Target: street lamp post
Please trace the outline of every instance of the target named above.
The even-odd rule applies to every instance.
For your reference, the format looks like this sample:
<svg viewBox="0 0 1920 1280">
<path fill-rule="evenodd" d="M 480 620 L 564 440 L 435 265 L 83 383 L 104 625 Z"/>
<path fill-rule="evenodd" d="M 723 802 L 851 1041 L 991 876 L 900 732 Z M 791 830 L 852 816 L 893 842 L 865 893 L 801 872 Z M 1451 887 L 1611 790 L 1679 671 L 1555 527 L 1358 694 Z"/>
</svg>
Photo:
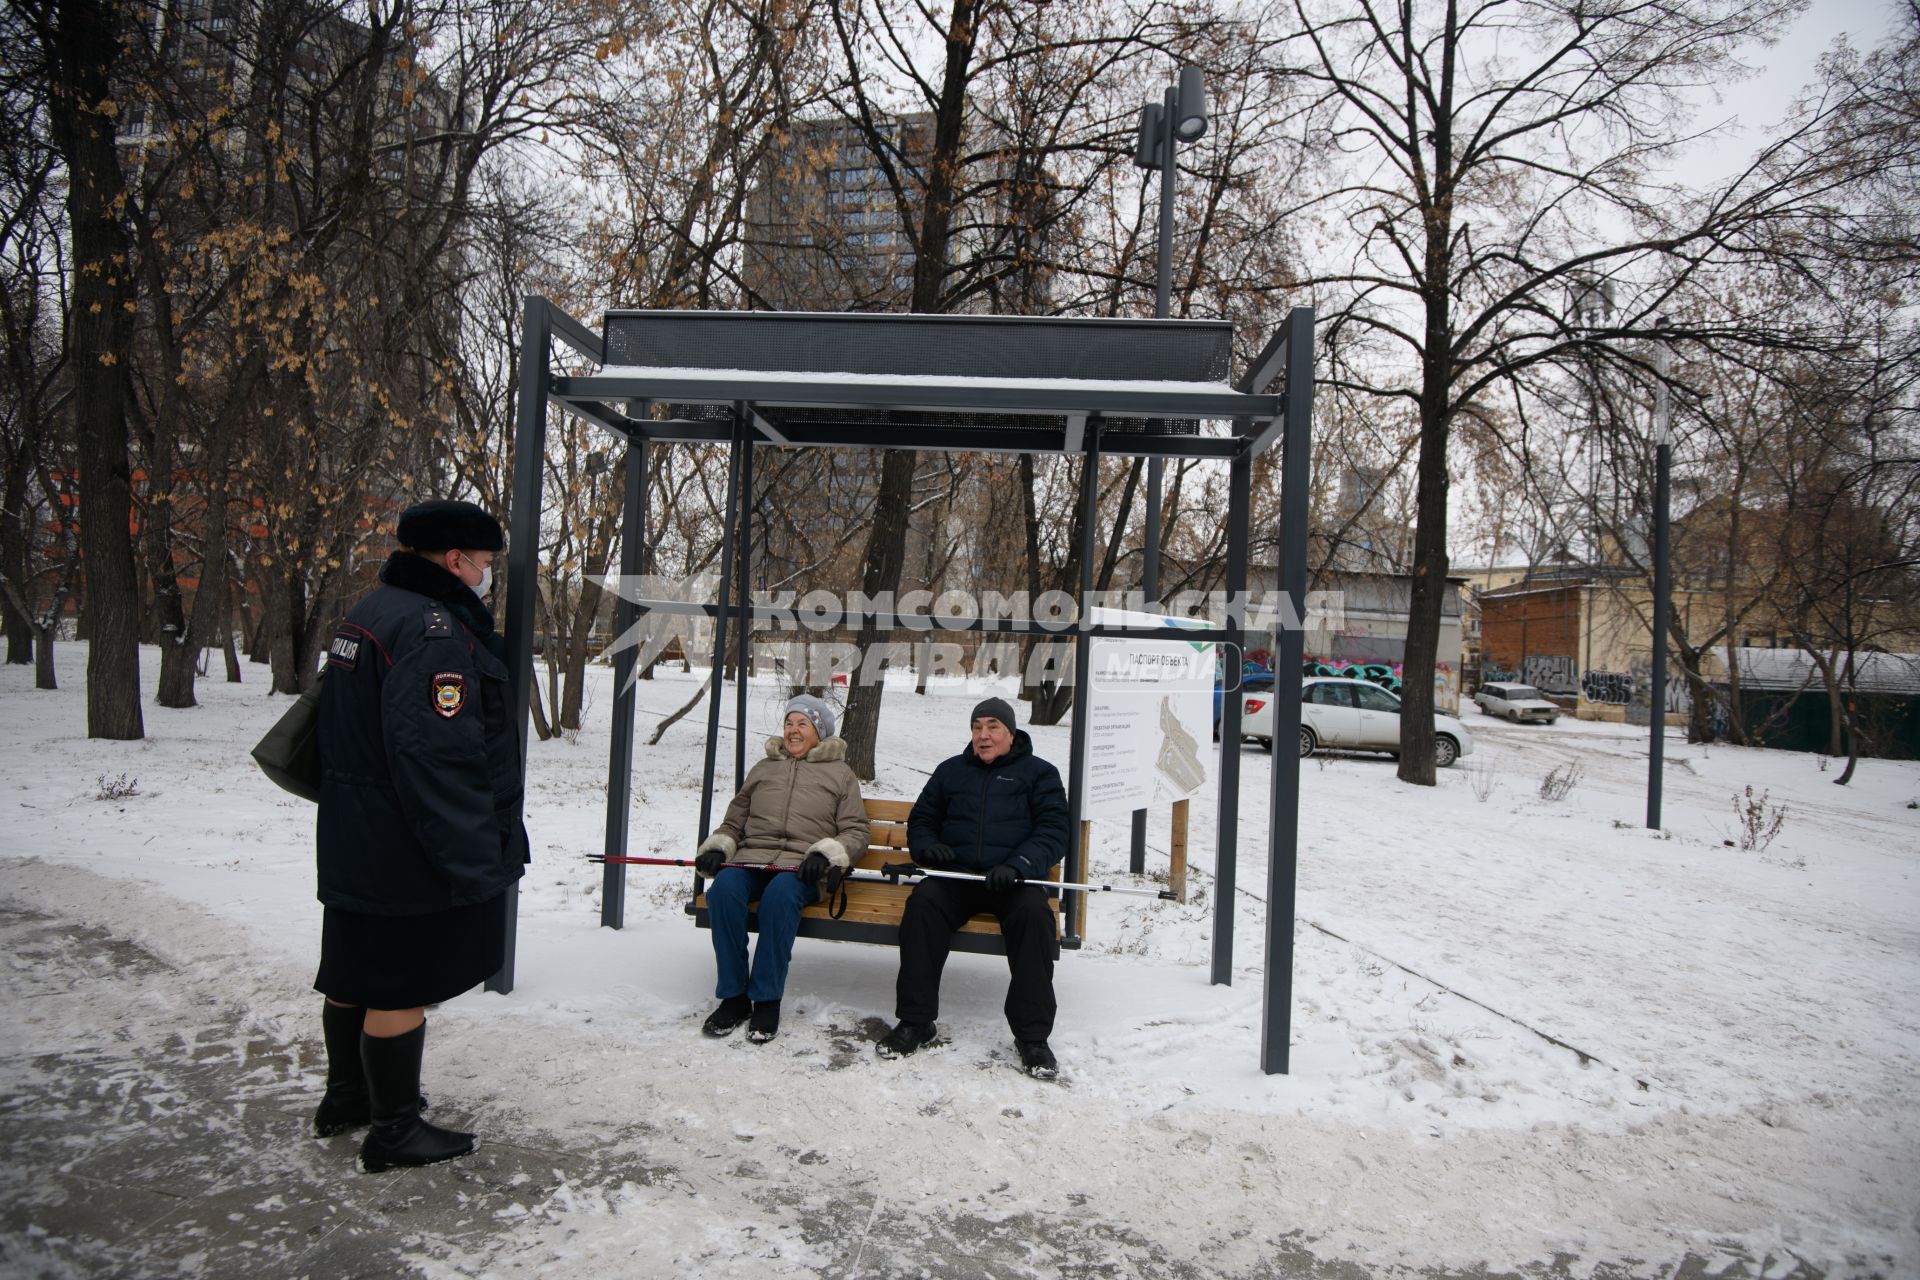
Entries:
<svg viewBox="0 0 1920 1280">
<path fill-rule="evenodd" d="M 1162 102 L 1141 107 L 1134 163 L 1141 169 L 1161 172 L 1155 303 L 1154 318 L 1169 318 L 1170 308 L 1176 157 L 1177 146 L 1198 141 L 1208 129 L 1205 94 L 1200 67 L 1182 65 L 1175 84 L 1165 88 Z M 1159 601 L 1161 515 L 1164 463 L 1159 456 L 1149 456 L 1148 465 L 1142 588 L 1151 608 Z M 1133 812 L 1129 868 L 1135 875 L 1145 872 L 1146 809 Z"/>
<path fill-rule="evenodd" d="M 1671 453 L 1669 391 L 1668 387 L 1669 351 L 1664 340 L 1655 349 L 1653 361 L 1658 379 L 1655 391 L 1654 597 L 1650 702 L 1650 732 L 1646 827 L 1658 830 L 1661 826 L 1667 672 L 1667 636 L 1670 601 L 1669 526 Z"/>
</svg>

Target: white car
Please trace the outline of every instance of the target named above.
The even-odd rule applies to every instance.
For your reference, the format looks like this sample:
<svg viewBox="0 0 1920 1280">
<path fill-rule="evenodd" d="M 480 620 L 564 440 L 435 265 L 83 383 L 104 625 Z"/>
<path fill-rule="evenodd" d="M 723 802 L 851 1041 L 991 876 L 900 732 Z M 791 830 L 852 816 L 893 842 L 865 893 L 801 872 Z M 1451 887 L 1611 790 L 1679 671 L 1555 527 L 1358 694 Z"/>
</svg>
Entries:
<svg viewBox="0 0 1920 1280">
<path fill-rule="evenodd" d="M 1483 713 L 1503 717 L 1516 722 L 1553 724 L 1562 712 L 1558 705 L 1542 697 L 1537 689 L 1528 685 L 1511 682 L 1489 682 L 1482 685 L 1473 700 Z"/>
<path fill-rule="evenodd" d="M 1400 744 L 1400 700 L 1396 695 L 1368 681 L 1329 677 L 1303 680 L 1299 751 L 1303 758 L 1322 748 L 1382 751 L 1397 755 Z M 1458 718 L 1435 712 L 1434 719 L 1436 766 L 1446 767 L 1473 751 L 1473 740 Z M 1265 691 L 1243 696 L 1242 736 L 1260 740 L 1270 751 L 1273 746 L 1273 694 Z"/>
</svg>

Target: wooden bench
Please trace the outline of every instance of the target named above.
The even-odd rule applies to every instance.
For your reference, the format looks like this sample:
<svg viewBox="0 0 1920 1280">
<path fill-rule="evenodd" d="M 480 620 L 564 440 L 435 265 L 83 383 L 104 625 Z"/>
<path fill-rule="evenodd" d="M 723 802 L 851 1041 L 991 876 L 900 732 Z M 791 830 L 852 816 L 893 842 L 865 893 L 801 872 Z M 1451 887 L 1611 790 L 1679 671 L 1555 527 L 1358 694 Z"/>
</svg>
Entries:
<svg viewBox="0 0 1920 1280">
<path fill-rule="evenodd" d="M 799 937 L 897 945 L 899 923 L 907 898 L 918 879 L 903 879 L 896 884 L 853 879 L 846 884 L 846 909 L 839 919 L 832 918 L 828 902 L 819 902 L 802 909 Z M 888 864 L 910 861 L 906 824 L 913 804 L 905 800 L 867 799 L 864 803 L 870 826 L 870 845 L 854 865 L 856 870 L 876 875 Z M 952 950 L 986 954 L 1005 954 L 997 920 L 990 914 L 977 914 L 964 923 L 953 937 Z M 699 928 L 710 928 L 704 893 L 696 896 L 687 908 Z M 1050 894 L 1056 940 L 1060 935 L 1060 898 Z M 749 910 L 749 930 L 757 930 L 757 912 Z M 1055 864 L 1047 879 L 1060 881 L 1060 864 Z"/>
</svg>

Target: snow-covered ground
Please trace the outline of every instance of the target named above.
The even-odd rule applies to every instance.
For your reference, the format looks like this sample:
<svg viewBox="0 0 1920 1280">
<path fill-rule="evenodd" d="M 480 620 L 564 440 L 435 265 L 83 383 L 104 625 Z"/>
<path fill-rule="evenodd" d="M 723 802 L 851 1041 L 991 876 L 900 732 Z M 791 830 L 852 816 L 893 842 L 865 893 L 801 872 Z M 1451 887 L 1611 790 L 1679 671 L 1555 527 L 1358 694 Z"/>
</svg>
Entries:
<svg viewBox="0 0 1920 1280">
<path fill-rule="evenodd" d="M 1260 1073 L 1268 754 L 1244 747 L 1234 984 L 1210 986 L 1215 806 L 1193 803 L 1190 904 L 1100 896 L 1089 905 L 1088 946 L 1059 964 L 1061 1085 L 1018 1075 L 1001 1017 L 1002 961 L 956 955 L 943 989 L 942 1047 L 897 1064 L 875 1060 L 864 1038 L 892 1012 L 893 954 L 884 948 L 802 941 L 795 955 L 781 1037 L 764 1048 L 698 1036 L 713 991 L 710 942 L 680 911 L 687 880 L 679 872 L 631 871 L 624 931 L 597 928 L 605 786 L 610 673 L 596 670 L 585 732 L 532 747 L 528 818 L 537 858 L 522 886 L 517 991 L 464 997 L 435 1014 L 428 1088 L 479 1108 L 483 1134 L 629 1140 L 682 1165 L 790 1149 L 822 1157 L 754 1175 L 788 1188 L 781 1201 L 634 1185 L 552 1196 L 502 1226 L 484 1256 L 421 1263 L 481 1272 L 562 1265 L 575 1274 L 809 1274 L 832 1247 L 804 1229 L 808 1204 L 858 1191 L 891 1214 L 1082 1215 L 1114 1227 L 1113 1274 L 1140 1243 L 1204 1274 L 1246 1274 L 1283 1256 L 1384 1266 L 1516 1268 L 1557 1258 L 1577 1275 L 1625 1259 L 1737 1256 L 1857 1274 L 1920 1274 L 1920 1116 L 1912 1093 L 1920 1049 L 1920 765 L 1866 760 L 1845 789 L 1810 756 L 1669 742 L 1664 832 L 1644 830 L 1645 730 L 1564 720 L 1552 727 L 1511 727 L 1468 713 L 1479 750 L 1428 789 L 1400 785 L 1387 757 L 1343 756 L 1303 762 L 1291 1075 Z M 199 709 L 146 708 L 147 740 L 113 744 L 84 738 L 83 647 L 64 645 L 60 693 L 34 692 L 31 668 L 0 668 L 0 851 L 6 897 L 116 931 L 245 1005 L 266 1033 L 311 1041 L 320 910 L 312 897 L 312 808 L 273 789 L 245 753 L 283 708 L 254 666 L 244 686 L 202 681 Z M 689 857 L 696 843 L 704 719 L 691 715 L 648 748 L 653 723 L 691 696 L 700 677 L 670 673 L 642 686 L 630 849 Z M 963 746 L 967 709 L 992 686 L 953 682 L 918 698 L 906 684 L 888 690 L 873 795 L 911 797 L 937 760 Z M 1787 808 L 1783 829 L 1765 852 L 1740 850 L 1734 798 L 1749 784 Z M 1093 877 L 1125 880 L 1125 828 L 1096 827 Z M 1541 777 L 1569 761 L 1582 771 L 1564 800 L 1541 799 Z M 754 689 L 751 752 L 775 719 L 775 694 Z M 1065 766 L 1068 728 L 1034 729 L 1037 749 Z M 1150 828 L 1150 871 L 1166 869 L 1167 815 Z M 125 777 L 138 794 L 102 800 L 102 783 Z M 722 778 L 731 777 L 731 729 L 721 733 Z"/>
</svg>

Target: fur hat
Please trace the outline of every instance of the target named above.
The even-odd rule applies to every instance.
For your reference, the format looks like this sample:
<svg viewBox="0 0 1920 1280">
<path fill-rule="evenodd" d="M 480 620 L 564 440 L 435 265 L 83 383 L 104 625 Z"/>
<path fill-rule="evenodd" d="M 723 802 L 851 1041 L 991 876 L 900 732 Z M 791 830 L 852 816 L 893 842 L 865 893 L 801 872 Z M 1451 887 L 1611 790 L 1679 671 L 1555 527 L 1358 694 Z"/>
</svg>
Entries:
<svg viewBox="0 0 1920 1280">
<path fill-rule="evenodd" d="M 504 548 L 503 530 L 499 521 L 478 505 L 463 501 L 433 499 L 410 506 L 399 518 L 395 535 L 402 546 L 423 551 L 469 550 L 499 552 Z"/>
</svg>

